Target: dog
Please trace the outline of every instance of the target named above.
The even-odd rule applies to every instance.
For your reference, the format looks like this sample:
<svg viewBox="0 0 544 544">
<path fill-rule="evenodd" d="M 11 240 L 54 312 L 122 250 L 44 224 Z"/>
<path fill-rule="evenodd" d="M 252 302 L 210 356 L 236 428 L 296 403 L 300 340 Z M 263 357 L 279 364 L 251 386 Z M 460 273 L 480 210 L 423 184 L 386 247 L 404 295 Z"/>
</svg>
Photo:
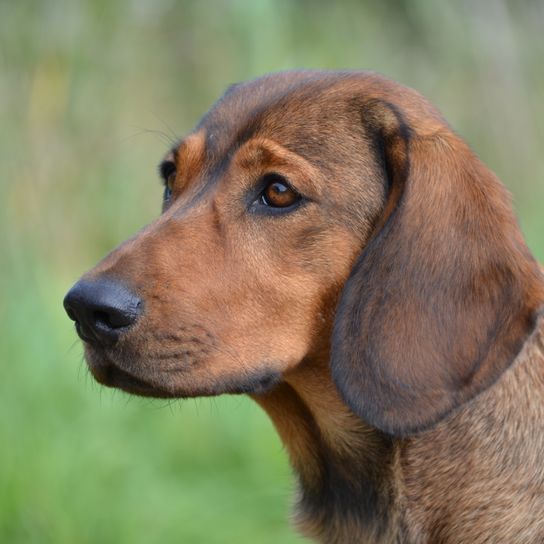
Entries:
<svg viewBox="0 0 544 544">
<path fill-rule="evenodd" d="M 293 71 L 269 75 L 230 87 L 187 137 L 170 151 L 159 167 L 165 185 L 161 217 L 108 255 L 70 289 L 63 303 L 84 344 L 86 361 L 97 382 L 143 396 L 175 398 L 247 393 L 269 414 L 286 448 L 298 480 L 296 524 L 301 533 L 322 543 L 544 543 L 544 274 L 524 243 L 504 187 L 427 100 L 414 91 L 372 72 Z"/>
</svg>

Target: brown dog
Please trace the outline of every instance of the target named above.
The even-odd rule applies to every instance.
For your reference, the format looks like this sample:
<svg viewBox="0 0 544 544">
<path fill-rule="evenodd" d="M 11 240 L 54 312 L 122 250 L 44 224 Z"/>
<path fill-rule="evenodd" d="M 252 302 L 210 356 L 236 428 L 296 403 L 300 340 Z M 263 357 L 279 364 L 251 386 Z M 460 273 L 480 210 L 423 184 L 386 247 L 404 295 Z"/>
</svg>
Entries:
<svg viewBox="0 0 544 544">
<path fill-rule="evenodd" d="M 64 304 L 85 344 L 87 362 L 98 382 L 141 395 L 172 398 L 247 392 L 267 411 L 284 441 L 300 482 L 296 521 L 301 531 L 323 543 L 544 543 L 544 321 L 538 315 L 544 304 L 544 277 L 521 237 L 505 189 L 427 101 L 413 91 L 372 73 L 290 72 L 233 86 L 160 166 L 165 185 L 163 214 L 152 224 L 115 250 L 73 287 Z"/>
</svg>

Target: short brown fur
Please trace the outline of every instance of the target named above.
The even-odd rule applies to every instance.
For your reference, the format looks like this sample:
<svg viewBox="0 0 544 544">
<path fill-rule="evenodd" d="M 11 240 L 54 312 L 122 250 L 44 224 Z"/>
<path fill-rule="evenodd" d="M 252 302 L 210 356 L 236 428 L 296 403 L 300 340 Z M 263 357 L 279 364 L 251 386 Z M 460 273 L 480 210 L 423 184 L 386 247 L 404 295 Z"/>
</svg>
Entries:
<svg viewBox="0 0 544 544">
<path fill-rule="evenodd" d="M 232 87 L 170 156 L 177 170 L 172 195 L 158 219 L 105 258 L 85 278 L 114 278 L 131 287 L 144 302 L 145 313 L 113 346 L 85 345 L 87 361 L 97 381 L 138 394 L 162 397 L 184 397 L 246 392 L 267 411 L 285 444 L 299 482 L 295 522 L 302 532 L 322 543 L 538 543 L 544 541 L 544 323 L 544 278 L 522 239 L 505 189 L 425 99 L 415 92 L 373 73 L 287 72 Z M 287 213 L 272 215 L 255 204 L 264 175 L 281 174 L 304 198 L 304 204 Z"/>
</svg>

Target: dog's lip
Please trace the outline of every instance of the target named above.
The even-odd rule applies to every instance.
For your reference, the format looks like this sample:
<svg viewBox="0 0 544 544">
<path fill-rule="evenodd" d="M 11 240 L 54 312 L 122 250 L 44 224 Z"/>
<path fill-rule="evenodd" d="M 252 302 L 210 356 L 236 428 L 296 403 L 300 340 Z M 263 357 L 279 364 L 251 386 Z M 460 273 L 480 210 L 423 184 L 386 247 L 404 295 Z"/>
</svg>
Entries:
<svg viewBox="0 0 544 544">
<path fill-rule="evenodd" d="M 145 397 L 169 399 L 175 398 L 179 399 L 201 397 L 216 396 L 222 394 L 252 394 L 257 395 L 267 393 L 277 385 L 282 379 L 282 373 L 275 368 L 276 364 L 270 364 L 270 368 L 250 377 L 236 376 L 224 377 L 216 383 L 208 383 L 197 388 L 184 386 L 179 387 L 172 380 L 172 371 L 176 374 L 183 374 L 183 368 L 166 368 L 163 373 L 156 374 L 147 379 L 121 367 L 109 350 L 90 344 L 86 344 L 85 354 L 89 370 L 95 379 L 102 385 L 113 388 L 117 388 L 129 393 Z M 160 378 L 159 374 L 162 374 L 163 383 L 156 383 Z"/>
<path fill-rule="evenodd" d="M 162 389 L 156 387 L 141 379 L 136 377 L 129 373 L 113 365 L 108 367 L 108 383 L 105 385 L 118 388 L 130 393 L 143 396 L 158 398 L 170 398 L 174 396 L 170 393 Z"/>
<path fill-rule="evenodd" d="M 117 388 L 132 394 L 149 397 L 162 398 L 170 398 L 174 395 L 149 383 L 146 381 L 120 368 L 116 365 L 106 358 L 102 358 L 99 364 L 93 363 L 89 363 L 89 367 L 93 375 L 98 382 L 108 387 Z"/>
<path fill-rule="evenodd" d="M 187 398 L 216 396 L 220 394 L 250 394 L 259 395 L 267 392 L 277 385 L 281 379 L 281 375 L 278 373 L 264 374 L 261 378 L 250 384 L 233 384 L 223 383 L 220 389 L 213 388 L 205 389 L 201 389 L 195 392 L 189 392 L 177 393 L 168 391 L 162 388 L 157 387 L 139 378 L 111 363 L 107 363 L 96 366 L 90 366 L 91 371 L 98 382 L 108 387 L 117 388 L 129 393 L 145 397 L 162 398 L 166 399 L 171 398 Z"/>
</svg>

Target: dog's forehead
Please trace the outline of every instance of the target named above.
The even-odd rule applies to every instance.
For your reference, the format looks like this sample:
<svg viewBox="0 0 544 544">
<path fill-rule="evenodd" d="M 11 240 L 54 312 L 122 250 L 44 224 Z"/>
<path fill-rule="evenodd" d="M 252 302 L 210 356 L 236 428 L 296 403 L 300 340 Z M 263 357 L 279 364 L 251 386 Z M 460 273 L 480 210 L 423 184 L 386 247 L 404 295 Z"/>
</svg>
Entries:
<svg viewBox="0 0 544 544">
<path fill-rule="evenodd" d="M 204 127 L 211 129 L 215 124 L 226 123 L 230 125 L 239 125 L 251 119 L 261 117 L 263 113 L 272 111 L 278 106 L 289 107 L 289 102 L 297 96 L 312 94 L 316 97 L 326 88 L 339 82 L 340 74 L 323 72 L 302 71 L 298 72 L 287 72 L 267 75 L 254 80 L 231 85 L 224 94 L 201 120 L 198 128 Z"/>
<path fill-rule="evenodd" d="M 397 124 L 396 114 L 401 115 L 414 132 L 429 133 L 444 125 L 437 111 L 421 95 L 378 74 L 371 72 L 296 71 L 272 74 L 250 81 L 231 86 L 203 117 L 195 129 L 178 147 L 178 162 L 183 164 L 183 171 L 199 173 L 194 176 L 187 174 L 187 178 L 205 180 L 208 186 L 217 180 L 235 155 L 250 139 L 268 140 L 299 156 L 329 175 L 337 175 L 339 170 L 360 169 L 362 161 L 370 166 L 370 155 L 364 153 L 372 139 L 366 134 L 370 127 L 363 119 L 369 114 L 372 121 L 373 103 L 380 102 L 387 106 L 384 111 L 392 110 Z"/>
<path fill-rule="evenodd" d="M 335 101 L 330 92 L 334 87 L 339 94 L 343 82 L 347 81 L 354 74 L 335 72 L 300 71 L 274 74 L 247 82 L 232 85 L 201 120 L 195 131 L 206 133 L 206 148 L 208 152 L 217 155 L 224 155 L 233 145 L 238 146 L 257 134 L 279 140 L 286 145 L 300 137 L 302 132 L 315 131 L 319 122 L 325 123 L 326 112 Z M 338 95 L 335 106 L 339 106 Z"/>
<path fill-rule="evenodd" d="M 404 115 L 407 122 L 418 131 L 429 132 L 446 124 L 439 112 L 425 99 L 415 91 L 374 72 L 360 71 L 289 71 L 267 75 L 251 81 L 232 85 L 201 120 L 194 131 L 206 133 L 206 150 L 213 156 L 224 156 L 255 135 L 271 138 L 294 151 L 309 150 L 306 142 L 313 141 L 315 145 L 310 152 L 333 133 L 337 138 L 342 130 L 349 130 L 360 123 L 365 105 L 376 101 L 381 101 Z"/>
</svg>

